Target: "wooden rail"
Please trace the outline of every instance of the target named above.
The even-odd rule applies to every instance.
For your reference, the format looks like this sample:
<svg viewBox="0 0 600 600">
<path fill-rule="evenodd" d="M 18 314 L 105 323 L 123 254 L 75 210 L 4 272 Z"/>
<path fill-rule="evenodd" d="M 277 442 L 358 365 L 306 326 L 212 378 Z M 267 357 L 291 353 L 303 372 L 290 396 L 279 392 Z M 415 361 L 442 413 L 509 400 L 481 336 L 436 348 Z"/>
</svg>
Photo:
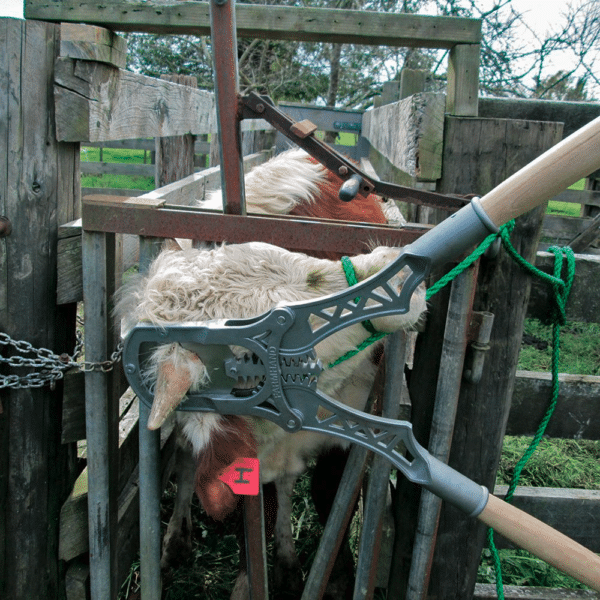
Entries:
<svg viewBox="0 0 600 600">
<path fill-rule="evenodd" d="M 458 44 L 479 44 L 481 39 L 481 22 L 474 19 L 439 17 L 351 10 L 238 4 L 236 8 L 237 37 L 276 39 L 316 42 L 336 42 L 357 44 L 414 47 L 450 48 Z M 64 22 L 82 22 L 101 25 L 115 31 L 135 31 L 200 35 L 210 35 L 209 6 L 207 2 L 133 2 L 129 1 L 85 2 L 78 0 L 64 0 L 57 2 L 29 0 L 25 8 L 25 18 Z"/>
</svg>

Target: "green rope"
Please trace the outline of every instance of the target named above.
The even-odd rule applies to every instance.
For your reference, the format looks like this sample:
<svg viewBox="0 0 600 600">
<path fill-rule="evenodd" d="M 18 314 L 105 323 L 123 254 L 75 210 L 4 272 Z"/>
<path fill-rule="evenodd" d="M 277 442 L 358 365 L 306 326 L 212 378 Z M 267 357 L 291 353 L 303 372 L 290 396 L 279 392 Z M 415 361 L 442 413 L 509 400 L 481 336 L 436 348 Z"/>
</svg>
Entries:
<svg viewBox="0 0 600 600">
<path fill-rule="evenodd" d="M 426 291 L 426 300 L 428 300 L 477 260 L 497 238 L 499 234 L 495 233 L 489 235 L 474 251 Z M 357 354 L 372 344 L 378 341 L 390 333 L 377 332 L 371 322 L 367 320 L 362 322 L 363 326 L 371 333 L 371 336 L 364 340 L 360 345 L 346 353 L 334 361 L 328 364 L 328 368 L 332 368 Z M 344 256 L 341 260 L 345 275 L 350 286 L 355 285 L 358 283 L 351 260 Z M 514 226 L 513 220 L 502 227 L 500 231 L 507 229 L 510 235 Z M 358 302 L 360 298 L 355 298 L 355 302 Z"/>
<path fill-rule="evenodd" d="M 566 323 L 565 309 L 574 278 L 575 268 L 575 258 L 571 247 L 552 247 L 548 249 L 555 257 L 553 275 L 549 275 L 532 265 L 519 255 L 509 239 L 516 223 L 512 220 L 500 228 L 499 232 L 489 235 L 474 251 L 426 291 L 427 301 L 472 264 L 500 237 L 503 246 L 507 252 L 522 268 L 551 286 L 553 291 L 553 305 L 550 317 L 552 325 L 552 354 L 551 359 L 552 391 L 550 401 L 536 433 L 530 445 L 516 466 L 505 499 L 506 503 L 511 501 L 519 482 L 522 471 L 531 457 L 535 452 L 545 432 L 557 404 L 559 393 L 559 384 L 558 375 L 560 352 L 560 327 Z M 492 556 L 496 578 L 497 595 L 499 600 L 504 600 L 501 562 L 494 541 L 494 530 L 489 527 L 487 533 L 488 547 Z M 348 352 L 328 366 L 330 368 L 350 358 L 388 334 L 376 332 L 369 320 L 362 323 L 372 335 L 355 349 Z M 357 281 L 351 261 L 348 257 L 342 257 L 342 263 L 349 285 L 356 285 Z M 563 261 L 566 257 L 566 277 L 562 280 Z"/>
<path fill-rule="evenodd" d="M 353 265 L 349 257 L 343 256 L 341 259 L 342 266 L 349 286 L 353 286 L 358 284 L 358 282 Z M 372 335 L 379 334 L 375 328 L 370 320 L 366 320 L 361 322 L 362 326 Z M 355 303 L 359 303 L 360 297 L 354 298 Z"/>
<path fill-rule="evenodd" d="M 366 320 L 361 322 L 363 326 L 371 335 L 355 348 L 349 351 L 334 361 L 328 364 L 328 368 L 332 368 L 354 356 L 372 344 L 378 341 L 389 334 L 387 333 L 377 331 L 370 320 Z M 358 283 L 352 262 L 347 256 L 341 258 L 342 265 L 347 281 L 350 286 L 356 285 Z M 359 297 L 355 298 L 355 302 L 358 303 L 360 299 Z"/>
<path fill-rule="evenodd" d="M 536 450 L 544 434 L 556 407 L 559 394 L 559 381 L 558 377 L 560 352 L 560 327 L 566 323 L 565 308 L 572 285 L 575 271 L 575 258 L 571 247 L 552 247 L 548 250 L 553 253 L 555 257 L 553 275 L 547 275 L 523 259 L 516 251 L 512 245 L 508 236 L 502 235 L 504 248 L 523 268 L 550 284 L 553 290 L 553 300 L 554 304 L 551 316 L 552 332 L 551 374 L 552 378 L 551 397 L 545 413 L 529 446 L 516 465 L 504 500 L 508 503 L 512 500 L 520 479 L 522 471 Z M 494 541 L 494 530 L 490 527 L 487 532 L 488 547 L 491 553 L 495 571 L 497 596 L 500 600 L 504 600 L 501 562 Z M 567 260 L 567 271 L 564 281 L 561 277 L 563 266 L 563 257 Z"/>
</svg>

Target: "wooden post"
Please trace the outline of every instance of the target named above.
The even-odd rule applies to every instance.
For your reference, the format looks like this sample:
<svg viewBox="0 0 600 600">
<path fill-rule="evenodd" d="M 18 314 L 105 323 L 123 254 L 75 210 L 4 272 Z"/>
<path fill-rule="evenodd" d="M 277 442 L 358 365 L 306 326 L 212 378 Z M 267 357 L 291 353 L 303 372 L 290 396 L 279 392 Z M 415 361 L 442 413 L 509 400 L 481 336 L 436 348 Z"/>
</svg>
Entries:
<svg viewBox="0 0 600 600">
<path fill-rule="evenodd" d="M 477 385 L 464 383 L 460 394 L 452 448 L 449 465 L 479 483 L 493 489 L 510 405 L 531 279 L 504 251 L 497 258 L 482 262 L 474 306 L 475 310 L 492 312 L 495 316 L 490 346 L 481 381 Z M 484 194 L 560 140 L 562 136 L 562 123 L 451 118 L 447 120 L 445 140 L 444 173 L 440 186 L 442 192 Z M 445 503 L 442 508 L 429 594 L 433 599 L 468 598 L 472 596 L 486 528 Z M 511 239 L 515 248 L 527 260 L 534 261 L 545 207 L 541 206 L 519 218 Z M 431 377 L 426 371 L 412 376 Z"/>
<path fill-rule="evenodd" d="M 188 134 L 180 136 L 164 137 L 156 138 L 156 163 L 155 186 L 158 188 L 188 176 L 194 172 L 194 150 L 195 136 Z M 170 75 L 162 75 L 161 79 L 195 88 L 197 88 L 197 78 L 192 76 Z"/>
<path fill-rule="evenodd" d="M 447 113 L 458 116 L 478 116 L 478 96 L 480 49 L 480 44 L 458 44 L 451 49 L 449 60 L 447 77 L 448 81 L 447 92 Z"/>
<path fill-rule="evenodd" d="M 399 99 L 404 99 L 416 93 L 419 93 L 425 91 L 426 80 L 429 73 L 427 70 L 419 69 L 413 69 L 403 68 L 401 74 L 399 92 Z"/>
<path fill-rule="evenodd" d="M 0 18 L 0 216 L 6 216 L 12 225 L 12 232 L 0 241 L 0 330 L 15 340 L 28 342 L 37 348 L 47 348 L 59 354 L 73 351 L 74 323 L 73 306 L 58 311 L 56 304 L 57 226 L 78 216 L 78 182 L 75 159 L 79 145 L 56 143 L 52 89 L 54 68 L 60 39 L 58 26 L 34 21 Z M 42 598 L 52 600 L 64 597 L 63 567 L 58 560 L 58 530 L 60 510 L 74 481 L 75 449 L 73 444 L 61 445 L 62 384 L 58 383 L 53 391 L 50 387 L 2 390 L 0 410 L 0 595 L 3 599 Z M 7 369 L 2 365 L 3 374 L 25 375 L 30 369 Z M 9 356 L 12 348 L 1 348 L 2 356 Z"/>
</svg>

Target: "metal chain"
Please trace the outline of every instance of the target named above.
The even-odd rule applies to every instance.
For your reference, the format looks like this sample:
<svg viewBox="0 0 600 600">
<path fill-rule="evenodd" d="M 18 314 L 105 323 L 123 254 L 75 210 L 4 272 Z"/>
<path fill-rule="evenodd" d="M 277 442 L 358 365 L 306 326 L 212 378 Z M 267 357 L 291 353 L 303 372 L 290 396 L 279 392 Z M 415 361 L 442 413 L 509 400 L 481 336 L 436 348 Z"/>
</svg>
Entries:
<svg viewBox="0 0 600 600">
<path fill-rule="evenodd" d="M 11 346 L 21 354 L 7 358 L 0 356 L 0 364 L 5 364 L 13 368 L 21 368 L 26 367 L 39 370 L 35 372 L 24 375 L 0 375 L 0 389 L 7 388 L 21 389 L 26 388 L 38 388 L 47 385 L 54 386 L 56 381 L 63 378 L 65 371 L 71 368 L 76 368 L 85 372 L 95 371 L 108 372 L 120 361 L 123 349 L 123 344 L 121 340 L 108 360 L 96 363 L 76 360 L 81 356 L 83 345 L 83 335 L 77 330 L 77 341 L 72 355 L 64 354 L 58 355 L 45 348 L 36 348 L 26 341 L 18 341 L 14 340 L 4 332 L 0 332 L 0 346 Z M 29 358 L 22 355 L 33 354 L 36 358 Z"/>
</svg>

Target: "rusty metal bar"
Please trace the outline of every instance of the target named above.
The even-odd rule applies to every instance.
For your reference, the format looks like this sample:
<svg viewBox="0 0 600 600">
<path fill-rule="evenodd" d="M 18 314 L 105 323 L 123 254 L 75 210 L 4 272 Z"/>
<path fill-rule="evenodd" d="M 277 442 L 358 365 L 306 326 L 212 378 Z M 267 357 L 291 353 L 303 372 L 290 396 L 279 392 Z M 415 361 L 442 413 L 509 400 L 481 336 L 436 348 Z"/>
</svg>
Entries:
<svg viewBox="0 0 600 600">
<path fill-rule="evenodd" d="M 235 8 L 235 0 L 211 0 L 210 5 L 211 39 L 213 52 L 214 88 L 217 112 L 222 189 L 224 201 L 224 212 L 227 214 L 246 215 L 243 173 L 243 160 L 239 122 L 239 94 Z"/>
<path fill-rule="evenodd" d="M 260 493 L 256 496 L 244 496 L 243 501 L 244 526 L 247 563 L 247 572 L 250 596 L 250 600 L 263 600 L 269 597 L 268 591 L 267 552 L 265 534 L 264 504 L 262 486 L 260 486 Z"/>
<path fill-rule="evenodd" d="M 155 208 L 143 208 L 133 199 L 119 199 L 103 196 L 93 196 L 84 198 L 82 214 L 83 228 L 87 231 L 100 231 L 118 233 L 130 233 L 148 236 L 196 239 L 208 242 L 218 242 L 241 243 L 259 240 L 294 251 L 304 251 L 318 247 L 322 250 L 352 255 L 367 251 L 375 239 L 378 243 L 400 247 L 411 243 L 431 228 L 430 226 L 397 228 L 389 226 L 303 218 L 227 215 L 205 212 L 188 208 L 171 206 Z"/>
<path fill-rule="evenodd" d="M 239 216 L 242 230 L 246 228 L 246 215 L 243 160 L 240 125 L 238 65 L 237 60 L 237 46 L 235 12 L 235 0 L 210 0 L 211 37 L 213 56 L 214 84 L 218 126 L 221 182 L 223 202 L 224 215 Z M 251 600 L 262 600 L 268 598 L 268 577 L 267 570 L 263 500 L 262 489 L 256 497 L 248 496 L 244 498 L 244 521 L 249 592 Z M 216 240 L 206 232 L 206 234 L 195 233 L 192 237 L 204 241 L 236 241 L 229 235 Z M 253 239 L 261 239 L 260 233 L 256 232 Z"/>
<path fill-rule="evenodd" d="M 272 125 L 281 133 L 290 139 L 331 171 L 338 174 L 345 181 L 355 176 L 360 182 L 358 193 L 364 195 L 375 193 L 386 197 L 399 199 L 403 201 L 435 207 L 450 211 L 456 211 L 462 207 L 468 202 L 465 198 L 455 197 L 407 187 L 378 180 L 369 176 L 358 168 L 353 162 L 317 138 L 310 132 L 312 128 L 307 125 L 301 126 L 276 107 L 268 97 L 252 93 L 240 99 L 243 106 L 242 117 L 255 119 L 260 118 L 264 119 Z"/>
</svg>

